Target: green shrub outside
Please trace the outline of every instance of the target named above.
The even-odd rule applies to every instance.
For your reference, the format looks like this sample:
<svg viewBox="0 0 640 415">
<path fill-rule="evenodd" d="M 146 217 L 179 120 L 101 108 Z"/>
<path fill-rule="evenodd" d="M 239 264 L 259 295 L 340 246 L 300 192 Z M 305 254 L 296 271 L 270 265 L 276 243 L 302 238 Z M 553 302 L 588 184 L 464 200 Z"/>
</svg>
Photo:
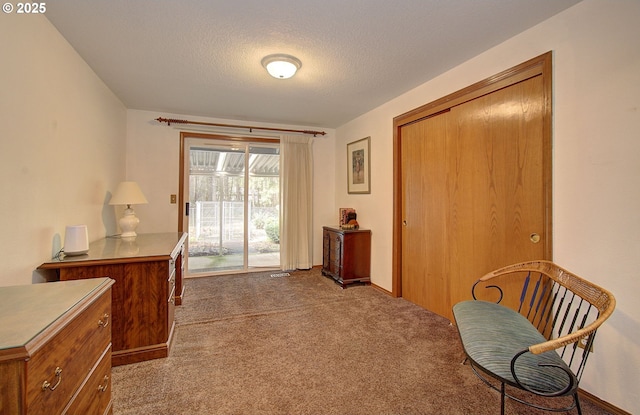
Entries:
<svg viewBox="0 0 640 415">
<path fill-rule="evenodd" d="M 280 239 L 279 230 L 279 225 L 278 220 L 272 219 L 267 219 L 265 222 L 264 229 L 269 239 L 275 243 L 279 244 Z"/>
</svg>

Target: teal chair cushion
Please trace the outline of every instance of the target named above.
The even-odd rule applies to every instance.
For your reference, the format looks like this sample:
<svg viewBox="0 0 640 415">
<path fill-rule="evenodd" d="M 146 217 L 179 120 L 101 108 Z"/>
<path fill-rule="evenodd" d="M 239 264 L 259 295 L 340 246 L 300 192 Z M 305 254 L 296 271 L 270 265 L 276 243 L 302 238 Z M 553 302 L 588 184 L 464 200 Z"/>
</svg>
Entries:
<svg viewBox="0 0 640 415">
<path fill-rule="evenodd" d="M 476 365 L 503 381 L 514 386 L 518 386 L 511 372 L 511 361 L 516 354 L 532 345 L 547 341 L 526 318 L 517 312 L 501 305 L 484 301 L 473 300 L 459 303 L 453 307 L 453 312 L 465 353 Z M 560 366 L 570 373 L 569 367 L 554 350 L 537 355 L 528 352 L 518 358 L 515 370 L 519 381 L 528 388 L 543 394 L 561 391 L 569 385 L 570 379 L 564 371 L 557 368 L 540 366 L 547 365 Z M 577 384 L 575 376 L 571 373 L 575 387 L 566 394 L 573 393 Z"/>
</svg>

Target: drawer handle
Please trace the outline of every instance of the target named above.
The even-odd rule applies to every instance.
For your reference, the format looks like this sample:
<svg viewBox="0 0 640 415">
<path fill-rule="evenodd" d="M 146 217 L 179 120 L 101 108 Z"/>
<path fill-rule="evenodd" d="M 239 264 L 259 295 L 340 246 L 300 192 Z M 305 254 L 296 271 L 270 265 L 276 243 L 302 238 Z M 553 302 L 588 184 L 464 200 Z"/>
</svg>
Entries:
<svg viewBox="0 0 640 415">
<path fill-rule="evenodd" d="M 109 317 L 110 317 L 108 313 L 105 313 L 102 318 L 102 319 L 98 321 L 98 326 L 105 328 L 109 325 Z M 104 322 L 103 320 L 104 318 Z"/>
<path fill-rule="evenodd" d="M 99 385 L 98 387 L 98 391 L 103 393 L 107 391 L 109 384 L 109 376 L 107 375 L 105 375 L 103 379 L 103 384 Z"/>
<path fill-rule="evenodd" d="M 48 389 L 52 391 L 53 391 L 60 385 L 61 381 L 61 376 L 62 370 L 60 367 L 56 367 L 55 371 L 55 375 L 58 379 L 55 385 L 53 385 L 49 382 L 45 380 L 42 386 L 42 390 L 45 391 Z"/>
</svg>

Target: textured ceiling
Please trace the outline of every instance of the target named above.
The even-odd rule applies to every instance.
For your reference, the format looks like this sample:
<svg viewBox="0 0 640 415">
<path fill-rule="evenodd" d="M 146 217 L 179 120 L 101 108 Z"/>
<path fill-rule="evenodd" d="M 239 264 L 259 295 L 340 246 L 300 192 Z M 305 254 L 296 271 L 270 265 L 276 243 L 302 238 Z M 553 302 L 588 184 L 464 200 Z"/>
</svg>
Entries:
<svg viewBox="0 0 640 415">
<path fill-rule="evenodd" d="M 47 4 L 46 16 L 128 108 L 220 118 L 334 128 L 423 83 L 573 5 L 580 0 L 227 0 L 56 0 Z M 303 66 L 293 79 L 283 80 L 271 78 L 261 65 L 261 58 L 272 53 L 284 53 L 296 56 Z"/>
</svg>

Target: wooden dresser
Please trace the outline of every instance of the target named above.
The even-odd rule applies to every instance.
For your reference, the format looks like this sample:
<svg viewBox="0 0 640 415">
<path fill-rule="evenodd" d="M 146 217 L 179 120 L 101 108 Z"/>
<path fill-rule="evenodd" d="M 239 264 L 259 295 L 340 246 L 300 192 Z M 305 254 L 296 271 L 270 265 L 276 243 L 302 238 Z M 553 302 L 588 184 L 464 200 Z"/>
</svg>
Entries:
<svg viewBox="0 0 640 415">
<path fill-rule="evenodd" d="M 138 362 L 151 359 L 166 357 L 169 353 L 174 327 L 174 311 L 176 303 L 181 302 L 184 288 L 182 257 L 187 233 L 154 233 L 150 234 L 140 234 L 134 239 L 106 238 L 91 243 L 87 255 L 65 257 L 42 264 L 38 269 L 54 269 L 60 281 L 102 277 L 108 277 L 115 280 L 112 293 L 112 341 L 113 345 L 112 360 L 113 366 Z"/>
<path fill-rule="evenodd" d="M 352 230 L 344 230 L 338 227 L 333 227 L 325 226 L 323 229 L 323 262 L 322 271 L 323 275 L 330 276 L 344 288 L 350 284 L 359 283 L 366 283 L 370 282 L 371 241 L 371 231 L 362 229 Z"/>
<path fill-rule="evenodd" d="M 111 288 L 114 281 L 107 278 L 5 287 L 0 287 L 0 414 L 23 415 L 37 414 L 100 415 L 112 413 L 111 385 Z"/>
</svg>

